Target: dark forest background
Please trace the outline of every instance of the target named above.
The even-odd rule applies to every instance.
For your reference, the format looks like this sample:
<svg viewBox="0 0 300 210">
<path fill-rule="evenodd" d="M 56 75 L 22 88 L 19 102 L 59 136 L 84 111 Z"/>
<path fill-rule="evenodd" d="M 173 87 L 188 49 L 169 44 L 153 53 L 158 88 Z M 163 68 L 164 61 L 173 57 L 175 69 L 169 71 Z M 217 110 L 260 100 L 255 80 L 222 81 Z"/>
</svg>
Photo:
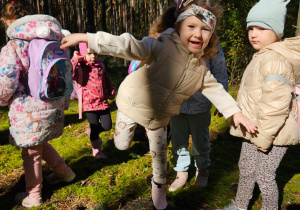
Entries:
<svg viewBox="0 0 300 210">
<path fill-rule="evenodd" d="M 72 33 L 81 32 L 88 32 L 105 31 L 114 34 L 119 35 L 125 32 L 132 33 L 136 38 L 141 39 L 148 34 L 150 26 L 157 17 L 162 13 L 163 9 L 174 3 L 172 0 L 27 0 L 35 6 L 40 14 L 48 14 L 58 19 L 63 27 Z M 230 84 L 238 84 L 242 74 L 252 55 L 253 51 L 247 39 L 246 20 L 247 13 L 254 4 L 258 2 L 257 0 L 219 0 L 218 2 L 223 6 L 224 10 L 223 17 L 217 30 L 226 58 L 229 76 L 229 80 Z M 295 36 L 299 6 L 299 0 L 292 0 L 288 5 L 288 11 L 284 37 L 290 37 Z M 7 42 L 4 24 L 0 24 L 0 48 Z M 12 1 L 0 0 L 0 9 L 2 10 L 5 4 Z M 129 64 L 125 60 L 124 65 Z"/>
</svg>

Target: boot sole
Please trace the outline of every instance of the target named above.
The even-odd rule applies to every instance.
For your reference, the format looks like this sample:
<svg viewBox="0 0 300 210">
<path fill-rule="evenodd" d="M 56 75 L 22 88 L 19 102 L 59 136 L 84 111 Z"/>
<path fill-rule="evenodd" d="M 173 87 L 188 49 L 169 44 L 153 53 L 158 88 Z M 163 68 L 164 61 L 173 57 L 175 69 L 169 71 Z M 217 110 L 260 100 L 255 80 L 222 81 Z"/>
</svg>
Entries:
<svg viewBox="0 0 300 210">
<path fill-rule="evenodd" d="M 57 184 L 62 182 L 66 182 L 67 183 L 72 181 L 72 179 L 73 181 L 76 176 L 75 172 L 71 177 L 66 178 L 57 180 L 50 183 L 51 182 L 47 182 L 52 185 Z"/>
</svg>

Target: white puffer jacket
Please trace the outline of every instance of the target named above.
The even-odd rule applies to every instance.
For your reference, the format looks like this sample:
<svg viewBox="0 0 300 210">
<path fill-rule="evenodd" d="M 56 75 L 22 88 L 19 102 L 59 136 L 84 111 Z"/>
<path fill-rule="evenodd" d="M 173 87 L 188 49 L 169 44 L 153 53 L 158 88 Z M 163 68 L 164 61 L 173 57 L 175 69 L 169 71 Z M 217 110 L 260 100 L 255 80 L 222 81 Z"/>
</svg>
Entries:
<svg viewBox="0 0 300 210">
<path fill-rule="evenodd" d="M 234 136 L 242 137 L 249 140 L 256 145 L 264 149 L 268 149 L 272 145 L 293 145 L 298 143 L 298 128 L 296 120 L 297 116 L 296 102 L 293 88 L 283 81 L 277 80 L 265 81 L 266 77 L 273 75 L 280 75 L 286 78 L 293 84 L 295 84 L 295 78 L 300 76 L 300 37 L 286 39 L 281 42 L 277 42 L 267 46 L 255 54 L 252 60 L 246 69 L 243 76 L 238 94 L 237 101 L 241 109 L 243 114 L 256 123 L 258 127 L 258 131 L 256 135 L 251 135 L 242 128 L 232 126 L 230 132 Z"/>
</svg>

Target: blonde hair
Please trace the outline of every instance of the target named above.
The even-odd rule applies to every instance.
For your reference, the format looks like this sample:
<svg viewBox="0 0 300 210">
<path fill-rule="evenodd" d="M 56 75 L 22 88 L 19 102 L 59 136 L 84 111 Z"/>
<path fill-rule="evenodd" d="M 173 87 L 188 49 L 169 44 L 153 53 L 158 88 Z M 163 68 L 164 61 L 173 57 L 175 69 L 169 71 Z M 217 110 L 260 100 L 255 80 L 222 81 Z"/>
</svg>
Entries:
<svg viewBox="0 0 300 210">
<path fill-rule="evenodd" d="M 29 15 L 37 14 L 37 12 L 35 8 L 29 3 L 24 0 L 17 0 L 6 4 L 2 12 L 2 19 L 4 22 L 8 20 L 15 20 L 22 17 Z"/>
<path fill-rule="evenodd" d="M 157 33 L 160 33 L 171 27 L 174 28 L 179 34 L 179 28 L 180 30 L 181 23 L 175 23 L 178 15 L 190 8 L 189 6 L 193 4 L 197 5 L 212 12 L 216 17 L 217 19 L 217 25 L 223 13 L 223 8 L 212 0 L 194 0 L 189 2 L 186 6 L 182 6 L 181 8 L 176 11 L 176 10 L 177 6 L 176 5 L 172 5 L 165 10 L 162 15 L 158 18 L 156 22 L 153 23 L 150 29 L 149 36 L 157 38 Z M 212 59 L 216 57 L 218 51 L 217 48 L 218 37 L 215 29 L 207 46 L 204 50 L 204 53 L 203 58 L 208 59 Z"/>
</svg>

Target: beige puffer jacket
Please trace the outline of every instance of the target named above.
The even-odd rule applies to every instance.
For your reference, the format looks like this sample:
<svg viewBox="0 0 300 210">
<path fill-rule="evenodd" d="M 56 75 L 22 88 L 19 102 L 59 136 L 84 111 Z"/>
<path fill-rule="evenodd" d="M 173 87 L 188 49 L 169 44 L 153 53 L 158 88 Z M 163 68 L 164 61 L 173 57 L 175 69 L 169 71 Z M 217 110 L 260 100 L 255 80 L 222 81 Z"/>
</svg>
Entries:
<svg viewBox="0 0 300 210">
<path fill-rule="evenodd" d="M 293 84 L 295 84 L 295 78 L 300 76 L 300 37 L 295 37 L 286 39 L 284 41 L 271 44 L 262 49 L 254 55 L 252 60 L 246 69 L 243 76 L 238 94 L 237 101 L 241 109 L 243 114 L 256 123 L 258 127 L 258 131 L 256 135 L 251 135 L 242 128 L 232 126 L 230 132 L 234 136 L 242 137 L 249 140 L 254 144 L 264 149 L 268 149 L 272 145 L 294 145 L 298 143 L 298 128 L 296 120 L 297 114 L 296 102 L 293 88 L 286 83 L 278 80 L 272 80 L 265 83 L 265 78 L 271 75 L 280 75 L 287 78 Z"/>
<path fill-rule="evenodd" d="M 181 104 L 196 92 L 200 90 L 219 110 L 225 117 L 229 117 L 240 110 L 233 99 L 216 80 L 205 66 L 205 62 L 200 55 L 196 55 L 189 53 L 185 47 L 181 44 L 178 34 L 173 29 L 169 29 L 160 35 L 158 40 L 153 38 L 147 37 L 140 41 L 137 40 L 128 33 L 117 36 L 102 32 L 95 34 L 88 34 L 89 39 L 88 46 L 100 54 L 112 55 L 130 60 L 140 60 L 142 61 L 137 70 L 126 77 L 119 88 L 117 99 L 117 104 L 119 111 L 138 123 L 149 129 L 156 129 L 167 125 L 171 116 L 179 114 Z"/>
</svg>

